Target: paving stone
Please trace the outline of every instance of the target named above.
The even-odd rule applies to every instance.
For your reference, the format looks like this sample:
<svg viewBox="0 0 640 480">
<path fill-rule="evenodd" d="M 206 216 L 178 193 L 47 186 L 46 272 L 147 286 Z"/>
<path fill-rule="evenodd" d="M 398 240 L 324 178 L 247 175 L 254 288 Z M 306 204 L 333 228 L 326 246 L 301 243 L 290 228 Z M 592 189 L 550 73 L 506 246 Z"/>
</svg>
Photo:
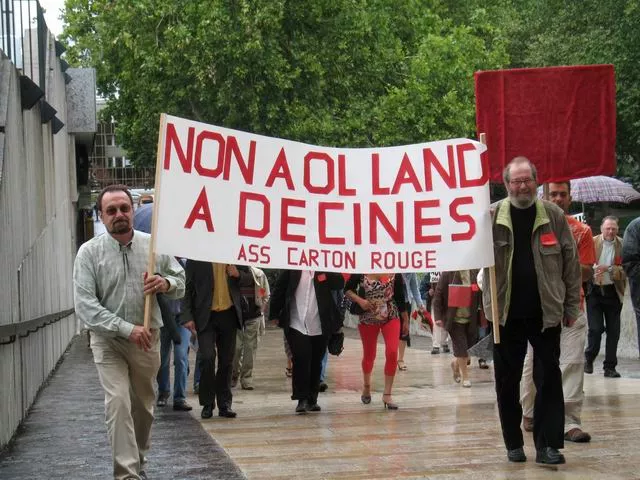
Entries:
<svg viewBox="0 0 640 480">
<path fill-rule="evenodd" d="M 90 350 L 87 345 L 86 336 L 77 336 L 71 344 L 58 368 L 37 398 L 30 412 L 7 448 L 0 453 L 0 478 L 13 480 L 34 479 L 105 479 L 111 477 L 112 463 L 104 419 L 104 398 Z M 147 475 L 152 480 L 167 479 L 195 480 L 200 479 L 245 479 L 244 475 L 215 440 L 205 432 L 198 421 L 187 412 L 175 412 L 169 407 L 156 408 L 156 418 L 152 432 L 152 443 L 148 458 Z"/>
</svg>

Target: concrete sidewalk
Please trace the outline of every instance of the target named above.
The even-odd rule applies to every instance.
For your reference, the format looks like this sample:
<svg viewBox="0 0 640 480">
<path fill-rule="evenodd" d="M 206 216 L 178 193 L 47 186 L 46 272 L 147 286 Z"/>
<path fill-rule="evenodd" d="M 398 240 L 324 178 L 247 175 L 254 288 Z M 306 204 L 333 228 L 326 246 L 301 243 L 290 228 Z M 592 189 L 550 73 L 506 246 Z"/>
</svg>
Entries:
<svg viewBox="0 0 640 480">
<path fill-rule="evenodd" d="M 58 368 L 38 396 L 29 414 L 12 442 L 0 455 L 0 478 L 16 480 L 31 479 L 104 479 L 112 477 L 112 462 L 104 419 L 104 398 L 91 352 L 87 345 L 86 336 L 78 336 L 73 341 Z M 243 474 L 220 446 L 203 429 L 198 421 L 186 412 L 175 412 L 169 407 L 156 410 L 156 419 L 152 433 L 152 445 L 148 457 L 147 475 L 151 479 L 244 479 Z"/>
</svg>

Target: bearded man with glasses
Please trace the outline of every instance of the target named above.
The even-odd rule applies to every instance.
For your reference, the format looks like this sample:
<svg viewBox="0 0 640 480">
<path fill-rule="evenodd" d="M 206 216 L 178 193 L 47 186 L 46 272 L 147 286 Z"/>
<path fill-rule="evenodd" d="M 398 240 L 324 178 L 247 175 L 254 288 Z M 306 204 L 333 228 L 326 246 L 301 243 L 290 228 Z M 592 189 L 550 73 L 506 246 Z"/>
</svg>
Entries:
<svg viewBox="0 0 640 480">
<path fill-rule="evenodd" d="M 558 449 L 564 448 L 564 403 L 560 365 L 560 337 L 562 325 L 571 326 L 579 316 L 581 278 L 576 245 L 563 211 L 553 203 L 537 199 L 537 173 L 534 165 L 526 157 L 516 157 L 504 168 L 503 177 L 509 196 L 495 205 L 492 214 L 497 299 L 501 343 L 494 345 L 495 386 L 502 431 L 509 462 L 526 462 L 523 435 L 521 428 L 522 410 L 519 400 L 521 376 L 528 342 L 532 345 L 534 353 L 533 376 L 537 391 L 535 396 L 533 434 L 536 451 L 536 464 L 553 465 L 565 463 L 565 459 Z M 483 292 L 484 311 L 492 322 L 491 292 L 486 288 Z M 484 272 L 484 278 L 488 278 L 489 272 Z"/>
<path fill-rule="evenodd" d="M 81 246 L 75 260 L 73 273 L 75 310 L 78 317 L 90 331 L 90 343 L 99 376 L 105 395 L 105 417 L 113 458 L 113 474 L 115 479 L 145 479 L 145 455 L 149 448 L 155 396 L 154 382 L 160 363 L 159 330 L 162 325 L 161 313 L 155 295 L 161 292 L 171 298 L 182 298 L 185 288 L 185 274 L 183 268 L 171 255 L 156 255 L 156 272 L 146 272 L 151 235 L 133 230 L 133 201 L 127 186 L 111 185 L 102 190 L 97 201 L 99 215 L 107 230 L 105 234 L 94 238 Z M 150 331 L 143 327 L 145 295 L 152 295 Z"/>
</svg>

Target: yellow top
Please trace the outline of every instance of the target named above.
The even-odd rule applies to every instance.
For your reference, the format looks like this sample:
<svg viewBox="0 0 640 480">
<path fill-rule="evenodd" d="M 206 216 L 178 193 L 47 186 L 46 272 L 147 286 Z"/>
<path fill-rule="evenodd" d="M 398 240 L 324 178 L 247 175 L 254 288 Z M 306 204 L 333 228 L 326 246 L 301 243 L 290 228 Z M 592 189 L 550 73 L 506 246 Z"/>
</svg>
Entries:
<svg viewBox="0 0 640 480">
<path fill-rule="evenodd" d="M 226 264 L 212 263 L 214 281 L 213 296 L 211 310 L 216 311 L 223 311 L 231 308 L 233 304 L 230 293 L 227 279 Z"/>
</svg>

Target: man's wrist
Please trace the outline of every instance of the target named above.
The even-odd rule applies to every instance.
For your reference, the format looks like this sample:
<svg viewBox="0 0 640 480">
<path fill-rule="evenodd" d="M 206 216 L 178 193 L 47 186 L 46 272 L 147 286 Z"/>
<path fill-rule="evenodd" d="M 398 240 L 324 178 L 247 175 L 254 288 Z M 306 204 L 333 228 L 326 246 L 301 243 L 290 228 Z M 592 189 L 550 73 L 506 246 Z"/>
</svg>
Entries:
<svg viewBox="0 0 640 480">
<path fill-rule="evenodd" d="M 119 323 L 118 328 L 118 335 L 128 339 L 130 336 L 134 329 L 134 325 L 130 323 L 123 320 L 122 319 Z"/>
</svg>

